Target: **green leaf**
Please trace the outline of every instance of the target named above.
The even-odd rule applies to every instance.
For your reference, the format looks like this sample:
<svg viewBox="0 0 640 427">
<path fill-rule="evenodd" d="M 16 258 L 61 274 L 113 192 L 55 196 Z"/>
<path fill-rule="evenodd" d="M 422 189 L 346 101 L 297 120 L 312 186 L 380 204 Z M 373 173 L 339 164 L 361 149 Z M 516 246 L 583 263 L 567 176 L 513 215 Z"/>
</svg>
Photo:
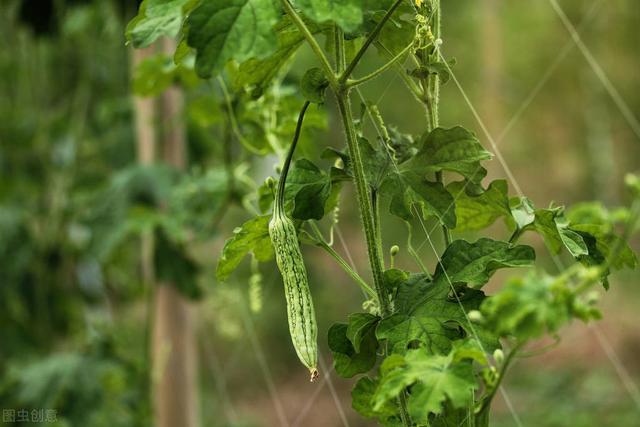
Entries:
<svg viewBox="0 0 640 427">
<path fill-rule="evenodd" d="M 455 200 L 456 225 L 455 230 L 459 232 L 484 229 L 494 223 L 497 218 L 502 217 L 511 218 L 511 211 L 509 205 L 507 182 L 504 180 L 496 180 L 491 183 L 487 189 L 478 195 L 468 195 L 466 191 L 465 184 L 469 181 L 453 182 L 447 186 L 448 192 L 452 195 Z"/>
<path fill-rule="evenodd" d="M 481 145 L 475 134 L 459 126 L 450 129 L 438 128 L 423 136 L 420 149 L 414 157 L 401 166 L 403 170 L 410 170 L 421 175 L 445 170 L 459 173 L 473 183 L 478 184 L 486 174 L 486 170 L 480 166 L 480 161 L 490 159 L 491 155 Z"/>
<path fill-rule="evenodd" d="M 401 173 L 390 172 L 381 187 L 381 194 L 391 198 L 390 213 L 408 221 L 414 216 L 413 206 L 417 204 L 422 208 L 424 216 L 435 215 L 441 223 L 451 228 L 455 228 L 456 223 L 454 199 L 441 183 L 430 181 L 412 171 L 405 171 Z"/>
<path fill-rule="evenodd" d="M 308 18 L 317 23 L 322 23 L 332 21 L 339 25 L 345 32 L 356 30 L 363 20 L 362 14 L 363 12 L 363 0 L 295 0 L 294 3 Z"/>
<path fill-rule="evenodd" d="M 340 189 L 339 182 L 349 178 L 341 175 L 331 174 L 326 174 L 310 161 L 305 159 L 299 159 L 294 164 L 288 174 L 285 191 L 285 197 L 293 202 L 292 217 L 301 220 L 315 219 L 319 220 L 332 208 L 332 204 L 336 201 L 332 197 Z"/>
<path fill-rule="evenodd" d="M 366 328 L 363 332 L 358 335 L 358 346 L 360 351 L 356 351 L 352 343 L 347 335 L 350 325 L 340 323 L 336 323 L 329 328 L 328 337 L 328 344 L 333 356 L 333 363 L 337 374 L 342 377 L 349 378 L 357 374 L 366 372 L 374 367 L 376 360 L 376 352 L 378 347 L 378 343 L 375 337 L 375 323 Z M 357 326 L 353 326 L 351 335 L 355 339 L 356 335 L 353 330 Z"/>
<path fill-rule="evenodd" d="M 253 58 L 247 60 L 241 63 L 233 75 L 233 84 L 236 89 L 249 85 L 254 87 L 254 94 L 261 95 L 271 82 L 304 42 L 304 36 L 287 15 L 274 28 L 277 39 L 277 49 L 270 55 L 261 59 Z M 313 35 L 321 30 L 319 26 L 308 23 L 307 26 Z"/>
<path fill-rule="evenodd" d="M 304 97 L 311 102 L 320 104 L 324 102 L 326 90 L 329 84 L 329 83 L 323 71 L 319 68 L 315 67 L 306 71 L 301 80 L 301 92 Z"/>
<path fill-rule="evenodd" d="M 380 379 L 380 383 L 373 398 L 374 410 L 380 409 L 389 401 L 396 398 L 402 391 L 411 385 L 411 391 L 408 404 L 410 414 L 418 424 L 428 422 L 429 413 L 438 414 L 442 413 L 443 406 L 448 400 L 454 408 L 462 408 L 470 403 L 474 390 L 478 388 L 474 378 L 472 364 L 465 361 L 455 362 L 452 355 L 443 356 L 430 354 L 424 349 L 409 350 L 404 358 L 405 364 L 389 372 Z"/>
<path fill-rule="evenodd" d="M 376 47 L 379 55 L 387 61 L 399 53 L 415 39 L 415 23 L 410 19 L 404 19 L 404 17 L 412 17 L 415 13 L 412 5 L 407 2 L 401 5 L 394 15 L 382 29 L 376 41 Z M 378 23 L 392 2 L 382 2 L 387 4 L 384 4 L 379 7 L 377 12 L 370 12 L 374 18 L 369 25 L 371 29 Z M 367 10 L 371 10 L 368 6 Z"/>
<path fill-rule="evenodd" d="M 464 287 L 458 287 L 456 292 L 460 302 L 452 295 L 451 286 L 443 276 L 433 283 L 425 275 L 415 275 L 399 286 L 396 298 L 396 312 L 391 316 L 382 320 L 377 326 L 376 335 L 379 340 L 388 340 L 389 350 L 394 353 L 404 354 L 408 349 L 417 345 L 423 346 L 432 354 L 447 354 L 451 348 L 452 341 L 477 334 L 488 351 L 495 349 L 497 345 L 496 339 L 479 325 L 471 325 L 467 320 L 465 312 L 478 309 L 485 297 L 482 291 Z"/>
<path fill-rule="evenodd" d="M 391 157 L 381 149 L 376 150 L 366 138 L 360 137 L 358 140 L 363 166 L 368 183 L 372 189 L 377 190 L 379 189 L 386 176 L 391 165 Z"/>
<path fill-rule="evenodd" d="M 223 249 L 222 254 L 217 266 L 216 275 L 219 281 L 224 281 L 237 267 L 244 257 L 250 252 L 260 261 L 267 261 L 273 257 L 273 250 L 267 227 L 272 216 L 268 215 L 253 218 L 234 230 L 234 236 L 226 241 Z"/>
<path fill-rule="evenodd" d="M 548 332 L 553 333 L 566 324 L 575 316 L 585 320 L 599 317 L 599 313 L 592 307 L 578 300 L 571 277 L 564 276 L 554 277 L 546 274 L 533 272 L 524 277 L 510 279 L 497 294 L 485 300 L 481 309 L 488 327 L 501 336 L 514 336 L 523 341 L 539 337 Z"/>
<path fill-rule="evenodd" d="M 599 265 L 608 260 L 612 268 L 617 269 L 622 269 L 626 267 L 633 269 L 638 265 L 636 256 L 628 244 L 620 237 L 614 234 L 609 226 L 592 224 L 576 224 L 571 226 L 572 230 L 584 238 L 588 247 L 588 254 L 582 256 L 578 259 L 587 266 L 594 265 Z M 614 254 L 614 248 L 619 248 L 618 256 L 614 259 L 610 259 Z"/>
<path fill-rule="evenodd" d="M 251 58 L 265 58 L 274 52 L 277 42 L 276 34 L 273 28 L 278 18 L 278 10 L 272 0 L 209 0 L 203 2 L 191 12 L 188 19 L 189 31 L 187 39 L 188 44 L 196 50 L 196 72 L 205 79 L 220 71 L 227 62 L 231 60 L 242 62 Z"/>
<path fill-rule="evenodd" d="M 524 229 L 535 221 L 535 209 L 532 203 L 528 198 L 524 197 L 516 197 L 511 199 L 510 200 L 510 205 L 512 217 L 518 229 Z"/>
<path fill-rule="evenodd" d="M 378 385 L 378 380 L 367 377 L 363 377 L 358 380 L 351 393 L 353 409 L 361 415 L 367 418 L 378 418 L 382 423 L 383 421 L 398 414 L 398 407 L 396 403 L 391 400 L 382 405 L 376 410 L 373 407 L 372 400 Z"/>
<path fill-rule="evenodd" d="M 524 229 L 533 229 L 539 233 L 543 238 L 546 244 L 553 252 L 559 253 L 563 246 L 575 257 L 588 254 L 586 244 L 580 235 L 568 229 L 569 224 L 564 215 L 564 209 L 561 207 L 546 209 L 534 209 L 535 221 Z"/>
<path fill-rule="evenodd" d="M 448 246 L 436 269 L 434 280 L 441 278 L 449 280 L 453 283 L 464 283 L 476 286 L 481 286 L 487 283 L 496 270 L 503 268 L 508 268 L 532 266 L 535 260 L 535 253 L 532 247 L 524 245 L 513 245 L 506 242 L 496 241 L 486 238 L 482 238 L 472 244 L 464 240 L 456 240 Z"/>
<path fill-rule="evenodd" d="M 379 317 L 368 313 L 353 313 L 349 315 L 349 322 L 346 334 L 347 337 L 352 344 L 355 351 L 360 353 L 360 347 L 365 335 L 370 332 L 377 324 L 380 319 Z"/>
<path fill-rule="evenodd" d="M 590 202 L 585 202 L 574 205 L 567 209 L 566 214 L 567 219 L 570 221 L 570 224 L 596 224 L 601 225 L 610 224 L 612 219 L 609 210 L 599 201 L 594 201 Z"/>
<path fill-rule="evenodd" d="M 132 19 L 127 26 L 126 33 L 127 40 L 132 43 L 135 48 L 147 47 L 157 39 L 162 36 L 175 37 L 181 28 L 184 15 L 191 8 L 195 2 L 192 0 L 144 0 L 141 5 L 137 16 Z"/>
</svg>

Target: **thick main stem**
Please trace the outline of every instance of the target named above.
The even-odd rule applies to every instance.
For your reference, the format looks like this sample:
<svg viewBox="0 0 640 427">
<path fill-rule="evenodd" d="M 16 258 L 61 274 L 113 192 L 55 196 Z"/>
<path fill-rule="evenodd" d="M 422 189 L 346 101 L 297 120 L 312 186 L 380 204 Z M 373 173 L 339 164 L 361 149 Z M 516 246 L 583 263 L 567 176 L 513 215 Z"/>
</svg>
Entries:
<svg viewBox="0 0 640 427">
<path fill-rule="evenodd" d="M 368 257 L 374 281 L 375 288 L 379 301 L 382 315 L 387 317 L 390 313 L 389 302 L 383 279 L 383 271 L 382 256 L 378 241 L 371 200 L 368 185 L 366 179 L 361 155 L 356 136 L 348 91 L 336 93 L 338 107 L 345 131 L 349 153 L 351 158 L 358 202 L 366 240 Z"/>
</svg>

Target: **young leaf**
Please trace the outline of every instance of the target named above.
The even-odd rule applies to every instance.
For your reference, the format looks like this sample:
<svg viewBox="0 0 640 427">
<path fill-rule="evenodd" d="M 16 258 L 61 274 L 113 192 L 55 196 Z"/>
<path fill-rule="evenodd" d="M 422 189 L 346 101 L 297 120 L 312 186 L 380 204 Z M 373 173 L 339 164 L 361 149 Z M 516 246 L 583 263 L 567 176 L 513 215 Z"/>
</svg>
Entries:
<svg viewBox="0 0 640 427">
<path fill-rule="evenodd" d="M 409 170 L 421 175 L 445 170 L 459 173 L 474 184 L 478 184 L 486 174 L 486 170 L 480 166 L 480 161 L 490 159 L 492 155 L 482 147 L 474 133 L 458 126 L 450 129 L 438 128 L 423 136 L 420 149 L 414 157 L 401 166 L 403 170 Z"/>
<path fill-rule="evenodd" d="M 511 214 L 509 204 L 507 184 L 506 180 L 496 180 L 491 183 L 487 189 L 478 195 L 468 195 L 465 188 L 465 181 L 457 182 L 453 182 L 446 187 L 448 191 L 455 199 L 455 203 L 456 225 L 455 230 L 459 232 L 484 229 L 494 223 L 497 218 L 502 217 L 510 218 Z"/>
<path fill-rule="evenodd" d="M 582 263 L 588 266 L 604 264 L 605 260 L 609 262 L 611 267 L 615 269 L 622 269 L 626 267 L 634 269 L 637 265 L 637 259 L 635 254 L 626 242 L 612 232 L 610 227 L 605 225 L 587 224 L 575 224 L 571 226 L 572 230 L 578 234 L 583 238 L 588 249 L 588 253 L 583 255 L 578 258 Z M 620 248 L 617 256 L 613 259 L 614 253 L 614 248 Z"/>
<path fill-rule="evenodd" d="M 207 78 L 221 70 L 226 63 L 231 60 L 242 62 L 251 58 L 264 58 L 271 54 L 277 44 L 276 34 L 273 29 L 278 17 L 278 10 L 272 0 L 209 0 L 199 4 L 190 14 L 188 19 L 189 31 L 187 39 L 188 44 L 196 50 L 196 71 L 202 78 Z"/>
<path fill-rule="evenodd" d="M 240 227 L 234 230 L 234 236 L 226 241 L 223 249 L 222 254 L 217 266 L 216 274 L 218 281 L 224 281 L 237 267 L 246 254 L 250 252 L 260 261 L 267 261 L 273 257 L 273 250 L 268 230 L 268 224 L 272 215 L 265 215 L 256 217 L 246 222 Z"/>
<path fill-rule="evenodd" d="M 300 159 L 295 162 L 288 175 L 286 186 L 286 198 L 293 201 L 292 217 L 301 220 L 315 219 L 319 220 L 332 208 L 331 203 L 333 201 L 332 194 L 340 190 L 340 181 L 349 179 L 347 176 L 339 175 L 333 173 L 328 175 L 322 171 L 314 164 L 308 160 L 304 159 Z"/>
<path fill-rule="evenodd" d="M 516 228 L 522 230 L 526 227 L 531 224 L 535 221 L 535 209 L 532 202 L 528 198 L 524 197 L 515 197 L 510 199 L 510 203 L 511 215 L 514 221 Z"/>
<path fill-rule="evenodd" d="M 485 301 L 482 305 L 482 310 L 488 326 L 501 336 L 514 336 L 523 341 L 539 337 L 547 332 L 554 333 L 574 317 L 578 317 L 586 321 L 593 318 L 598 318 L 599 314 L 594 308 L 578 300 L 570 278 L 561 276 L 555 277 L 540 273 L 531 273 L 522 278 L 513 278 L 495 295 Z"/>
<path fill-rule="evenodd" d="M 398 411 L 397 403 L 391 400 L 382 405 L 377 409 L 373 408 L 372 400 L 379 383 L 377 379 L 373 379 L 369 377 L 363 377 L 358 380 L 351 393 L 353 409 L 361 415 L 367 418 L 378 418 L 384 425 L 386 420 L 397 415 Z"/>
<path fill-rule="evenodd" d="M 454 283 L 466 283 L 470 285 L 479 286 L 486 284 L 497 269 L 519 267 L 532 266 L 535 260 L 535 253 L 532 247 L 524 245 L 513 245 L 506 242 L 496 241 L 486 238 L 482 238 L 472 244 L 464 240 L 457 240 L 451 243 L 442 256 L 434 275 L 434 281 L 441 277 Z"/>
<path fill-rule="evenodd" d="M 429 354 L 425 349 L 417 349 L 408 351 L 404 358 L 405 364 L 383 375 L 373 398 L 374 410 L 382 408 L 388 401 L 396 398 L 406 388 L 411 386 L 411 391 L 409 399 L 409 412 L 416 422 L 421 423 L 428 422 L 429 413 L 440 414 L 446 401 L 450 402 L 455 409 L 465 407 L 471 400 L 474 390 L 478 387 L 474 379 L 472 364 L 465 361 L 454 362 L 452 354 L 446 356 Z"/>
<path fill-rule="evenodd" d="M 535 209 L 534 213 L 535 217 L 534 222 L 524 229 L 533 229 L 541 235 L 548 246 L 553 252 L 558 253 L 564 246 L 575 258 L 588 253 L 586 244 L 580 235 L 570 230 L 568 221 L 564 218 L 564 209 L 560 207 L 547 209 Z"/>
</svg>

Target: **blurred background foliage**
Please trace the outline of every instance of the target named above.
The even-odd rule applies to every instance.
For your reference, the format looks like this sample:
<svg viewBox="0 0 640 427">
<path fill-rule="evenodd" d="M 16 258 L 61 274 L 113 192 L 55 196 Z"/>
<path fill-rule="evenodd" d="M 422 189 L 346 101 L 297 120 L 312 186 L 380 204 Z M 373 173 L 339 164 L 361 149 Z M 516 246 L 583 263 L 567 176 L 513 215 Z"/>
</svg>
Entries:
<svg viewBox="0 0 640 427">
<path fill-rule="evenodd" d="M 195 301 L 202 426 L 278 426 L 281 413 L 294 425 L 342 425 L 340 406 L 351 425 L 369 425 L 350 409 L 349 382 L 335 380 L 335 391 L 326 383 L 308 385 L 289 343 L 282 286 L 274 264 L 257 271 L 249 262 L 225 284 L 215 283 L 215 266 L 222 243 L 258 203 L 249 198 L 278 161 L 274 155 L 258 160 L 250 152 L 283 154 L 300 102 L 291 89 L 314 59 L 304 50 L 281 88 L 258 101 L 238 102 L 242 94 L 225 92 L 217 82 L 200 83 L 190 70 L 177 68 L 169 58 L 157 54 L 132 73 L 131 52 L 124 42 L 124 28 L 138 6 L 134 2 L 98 0 L 4 0 L 0 9 L 0 408 L 56 408 L 58 426 L 151 426 L 149 333 L 150 289 L 142 278 L 139 240 L 144 233 L 155 232 L 157 276 L 174 282 L 182 294 Z M 624 204 L 623 175 L 640 169 L 640 143 L 547 2 L 457 1 L 444 2 L 444 49 L 457 60 L 455 75 L 487 124 L 522 189 L 539 206 L 595 199 L 612 208 Z M 633 400 L 601 345 L 598 334 L 604 335 L 635 385 L 640 382 L 638 319 L 639 290 L 637 273 L 617 274 L 603 302 L 605 318 L 597 331 L 578 323 L 563 335 L 563 342 L 539 357 L 518 361 L 505 387 L 524 426 L 635 426 L 640 415 L 640 402 Z M 640 11 L 636 0 L 589 1 L 563 0 L 561 4 L 635 115 L 640 115 L 640 56 L 637 48 Z M 185 90 L 189 168 L 182 172 L 160 164 L 145 167 L 137 165 L 132 93 L 153 97 L 176 82 Z M 319 249 L 305 247 L 322 338 L 331 324 L 362 303 L 362 295 Z M 425 117 L 397 77 L 374 79 L 364 94 L 377 102 L 385 119 L 403 132 L 418 133 Z M 330 101 L 328 119 L 318 108 L 311 112 L 299 155 L 316 158 L 325 146 L 342 148 L 342 136 Z M 366 259 L 356 213 L 346 193 L 340 223 L 339 248 L 364 271 Z M 458 88 L 451 81 L 443 88 L 441 117 L 444 126 L 461 123 L 483 135 Z M 387 217 L 384 225 L 386 246 L 405 243 L 403 224 Z M 515 425 L 505 403 L 496 402 L 495 426 Z M 530 239 L 547 268 L 554 269 L 541 241 Z M 543 84 L 516 121 L 509 122 L 541 80 Z M 496 160 L 488 167 L 491 180 L 506 175 Z M 420 251 L 429 266 L 435 259 L 425 245 Z M 225 167 L 225 155 L 234 157 L 234 168 Z M 497 275 L 491 286 L 499 286 L 505 275 Z M 320 340 L 322 355 L 328 355 L 324 338 Z M 378 60 L 374 57 L 365 66 L 374 67 Z"/>
</svg>

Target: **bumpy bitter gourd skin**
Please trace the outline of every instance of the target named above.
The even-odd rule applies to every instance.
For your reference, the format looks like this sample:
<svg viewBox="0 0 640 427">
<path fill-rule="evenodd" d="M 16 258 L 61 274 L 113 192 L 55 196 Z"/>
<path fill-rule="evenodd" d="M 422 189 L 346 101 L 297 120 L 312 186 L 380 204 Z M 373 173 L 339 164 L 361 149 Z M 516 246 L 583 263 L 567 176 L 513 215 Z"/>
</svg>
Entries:
<svg viewBox="0 0 640 427">
<path fill-rule="evenodd" d="M 283 278 L 287 307 L 288 320 L 290 333 L 294 347 L 300 360 L 311 372 L 311 382 L 318 377 L 317 364 L 317 327 L 314 308 L 308 283 L 306 270 L 299 246 L 295 227 L 293 223 L 280 209 L 276 209 L 269 225 L 269 233 L 274 246 L 277 264 Z"/>
<path fill-rule="evenodd" d="M 318 357 L 317 338 L 317 324 L 305 266 L 298 242 L 296 229 L 291 219 L 287 217 L 284 206 L 284 193 L 287 174 L 299 136 L 305 113 L 310 103 L 306 102 L 300 113 L 294 137 L 285 161 L 275 196 L 273 215 L 269 225 L 269 233 L 275 251 L 277 265 L 283 278 L 287 306 L 287 310 L 290 333 L 294 347 L 300 360 L 310 370 L 312 382 L 318 377 L 317 362 Z"/>
</svg>

